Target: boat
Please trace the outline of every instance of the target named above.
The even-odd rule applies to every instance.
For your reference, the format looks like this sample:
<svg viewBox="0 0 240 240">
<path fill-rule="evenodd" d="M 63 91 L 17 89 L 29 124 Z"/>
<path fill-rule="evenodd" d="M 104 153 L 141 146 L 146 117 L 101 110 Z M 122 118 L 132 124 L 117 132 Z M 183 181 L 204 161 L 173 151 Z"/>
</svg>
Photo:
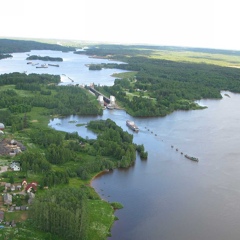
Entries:
<svg viewBox="0 0 240 240">
<path fill-rule="evenodd" d="M 188 159 L 190 159 L 190 160 L 198 162 L 200 160 L 198 158 L 189 156 L 190 155 L 185 154 L 184 156 Z"/>
<path fill-rule="evenodd" d="M 48 64 L 48 66 L 52 66 L 59 67 L 59 65 L 57 64 Z"/>
<path fill-rule="evenodd" d="M 126 123 L 126 125 L 134 131 L 137 131 L 135 132 L 139 131 L 139 129 L 135 123 L 133 121 L 127 120 Z"/>
<path fill-rule="evenodd" d="M 48 68 L 48 65 L 46 64 L 42 64 L 41 66 L 37 66 L 36 68 Z"/>
</svg>

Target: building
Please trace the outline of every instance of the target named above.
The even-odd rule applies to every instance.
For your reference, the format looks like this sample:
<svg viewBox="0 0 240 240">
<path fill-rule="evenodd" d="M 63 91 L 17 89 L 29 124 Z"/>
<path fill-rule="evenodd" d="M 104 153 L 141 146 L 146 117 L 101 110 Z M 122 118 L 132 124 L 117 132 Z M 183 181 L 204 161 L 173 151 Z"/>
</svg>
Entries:
<svg viewBox="0 0 240 240">
<path fill-rule="evenodd" d="M 28 193 L 33 191 L 36 192 L 37 190 L 37 186 L 38 186 L 37 182 L 31 182 L 31 183 L 27 185 L 25 189 L 27 191 L 25 192 L 29 192 Z"/>
<path fill-rule="evenodd" d="M 101 106 L 104 106 L 104 99 L 102 95 L 99 95 L 98 98 L 98 100 Z"/>
<path fill-rule="evenodd" d="M 11 190 L 11 183 L 5 183 L 5 190 Z"/>
<path fill-rule="evenodd" d="M 5 128 L 4 124 L 2 123 L 0 123 L 0 130 L 4 130 Z"/>
<path fill-rule="evenodd" d="M 114 101 L 116 101 L 115 96 L 110 96 L 110 104 L 113 106 L 115 106 L 116 102 Z"/>
<path fill-rule="evenodd" d="M 4 211 L 0 210 L 0 221 L 1 223 L 4 219 Z"/>
<path fill-rule="evenodd" d="M 4 199 L 4 204 L 8 204 L 8 205 L 12 204 L 12 195 L 8 193 L 5 193 L 3 197 Z"/>
<path fill-rule="evenodd" d="M 16 162 L 12 162 L 10 165 L 10 168 L 14 171 L 20 171 L 20 163 Z"/>
</svg>

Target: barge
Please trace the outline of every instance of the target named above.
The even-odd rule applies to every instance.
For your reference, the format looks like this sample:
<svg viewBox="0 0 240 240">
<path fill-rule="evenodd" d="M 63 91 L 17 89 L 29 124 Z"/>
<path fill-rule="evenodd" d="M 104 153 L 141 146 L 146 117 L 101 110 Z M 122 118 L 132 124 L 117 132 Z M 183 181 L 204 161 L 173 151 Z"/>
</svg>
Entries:
<svg viewBox="0 0 240 240">
<path fill-rule="evenodd" d="M 59 65 L 57 64 L 48 64 L 48 66 L 52 66 L 59 67 Z"/>
<path fill-rule="evenodd" d="M 139 130 L 139 129 L 135 123 L 133 121 L 127 120 L 126 123 L 126 125 L 134 131 L 138 132 Z"/>
<path fill-rule="evenodd" d="M 200 160 L 198 158 L 194 157 L 192 157 L 186 154 L 187 155 L 184 155 L 186 158 L 191 160 L 194 161 L 198 162 Z"/>
</svg>

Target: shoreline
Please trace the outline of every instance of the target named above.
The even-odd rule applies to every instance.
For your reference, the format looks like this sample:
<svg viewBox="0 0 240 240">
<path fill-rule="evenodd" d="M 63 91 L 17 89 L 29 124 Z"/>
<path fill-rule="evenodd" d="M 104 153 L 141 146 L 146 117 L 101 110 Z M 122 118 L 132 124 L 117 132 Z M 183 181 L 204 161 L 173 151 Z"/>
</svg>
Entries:
<svg viewBox="0 0 240 240">
<path fill-rule="evenodd" d="M 94 178 L 98 178 L 97 177 L 104 174 L 105 173 L 111 171 L 109 170 L 104 170 L 100 172 L 95 174 L 91 179 L 89 182 L 89 186 L 90 186 L 95 189 L 92 185 L 92 181 L 96 179 Z M 96 193 L 99 195 L 97 192 Z"/>
</svg>

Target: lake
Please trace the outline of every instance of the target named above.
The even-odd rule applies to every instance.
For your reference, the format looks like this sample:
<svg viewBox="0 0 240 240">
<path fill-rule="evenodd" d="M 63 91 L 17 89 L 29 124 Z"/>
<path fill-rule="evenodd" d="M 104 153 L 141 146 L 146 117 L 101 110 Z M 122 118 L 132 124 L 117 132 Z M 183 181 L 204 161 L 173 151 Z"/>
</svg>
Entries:
<svg viewBox="0 0 240 240">
<path fill-rule="evenodd" d="M 199 104 L 207 106 L 207 109 L 190 111 L 178 111 L 162 118 L 133 118 L 124 111 L 120 110 L 105 110 L 102 117 L 79 117 L 73 116 L 63 119 L 54 119 L 48 125 L 60 130 L 72 132 L 77 131 L 82 137 L 95 138 L 96 136 L 84 127 L 75 127 L 79 123 L 86 123 L 93 119 L 111 119 L 124 129 L 134 135 L 134 142 L 144 145 L 148 153 L 148 160 L 143 161 L 137 158 L 135 165 L 128 169 L 114 170 L 98 177 L 91 184 L 103 199 L 110 202 L 117 201 L 124 205 L 123 209 L 116 211 L 116 216 L 120 219 L 113 225 L 111 240 L 147 240 L 154 240 L 158 239 L 167 240 L 201 240 L 209 239 L 214 240 L 239 239 L 240 233 L 239 225 L 240 208 L 239 204 L 240 194 L 239 184 L 240 180 L 240 150 L 239 146 L 240 140 L 240 113 L 238 109 L 240 102 L 240 95 L 227 92 L 229 97 L 222 92 L 223 100 L 200 100 Z M 141 130 L 137 133 L 133 132 L 126 126 L 126 119 L 134 120 Z M 185 158 L 184 154 L 200 158 L 198 163 Z"/>
</svg>

